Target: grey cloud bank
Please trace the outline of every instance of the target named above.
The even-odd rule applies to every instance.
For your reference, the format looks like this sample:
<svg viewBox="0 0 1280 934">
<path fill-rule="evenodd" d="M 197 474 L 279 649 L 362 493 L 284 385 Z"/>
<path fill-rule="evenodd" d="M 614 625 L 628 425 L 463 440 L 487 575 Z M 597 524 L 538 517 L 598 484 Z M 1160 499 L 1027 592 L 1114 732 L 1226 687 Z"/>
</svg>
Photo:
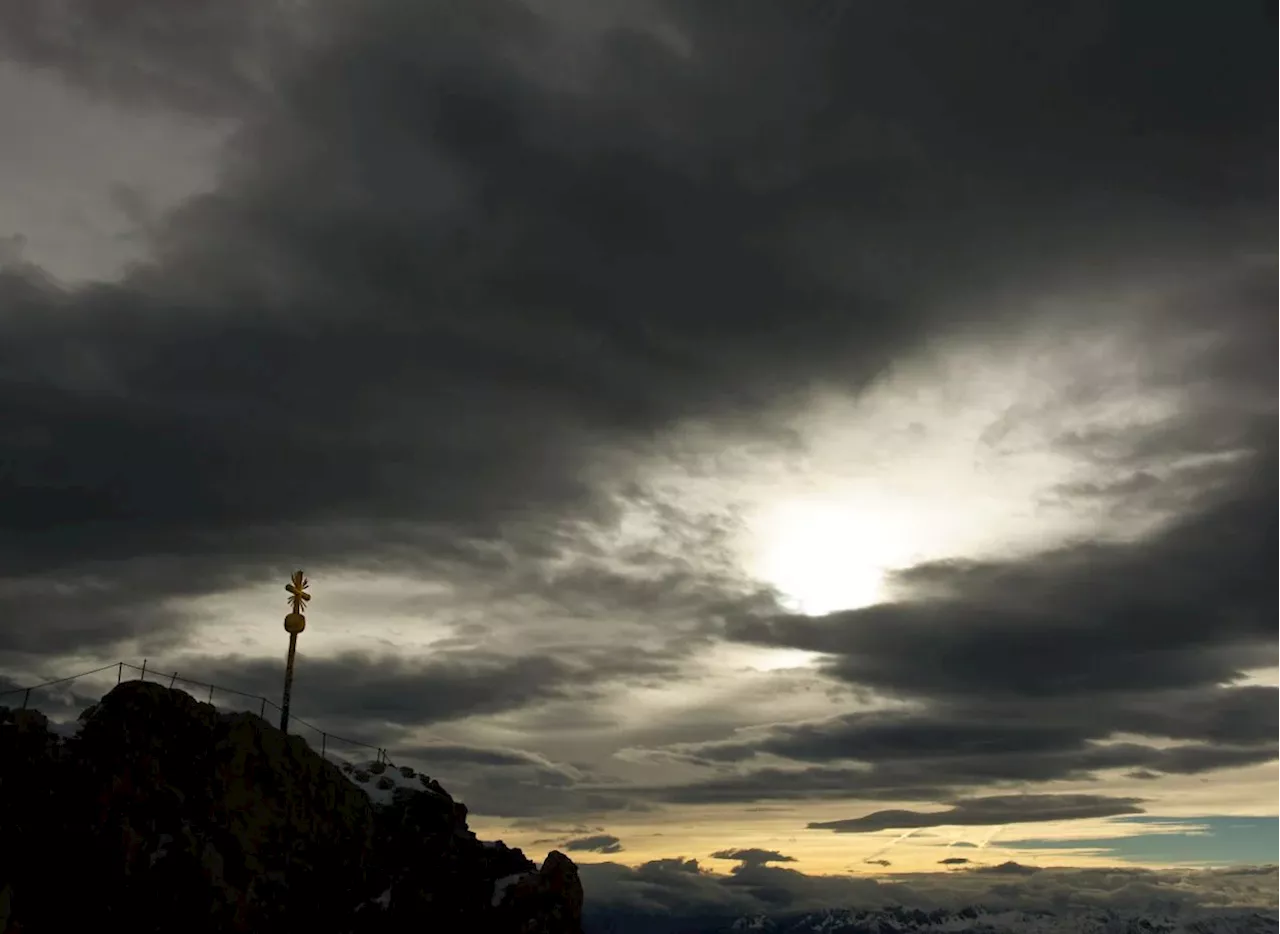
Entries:
<svg viewBox="0 0 1280 934">
<path fill-rule="evenodd" d="M 145 224 L 147 257 L 114 280 L 70 285 L 6 247 L 0 290 L 0 669 L 18 682 L 69 657 L 180 656 L 185 674 L 259 693 L 274 691 L 280 662 L 203 645 L 194 605 L 281 579 L 299 565 L 450 582 L 453 590 L 420 616 L 451 623 L 429 650 L 303 653 L 296 705 L 315 720 L 400 745 L 458 776 L 448 784 L 480 814 L 549 820 L 767 800 L 797 805 L 796 823 L 847 831 L 930 825 L 940 807 L 958 824 L 1100 817 L 1154 807 L 1124 794 L 1022 794 L 1031 783 L 1104 781 L 1126 772 L 1152 784 L 1275 760 L 1277 688 L 1245 677 L 1276 665 L 1275 135 L 1270 8 L 1248 3 L 1207 11 L 1143 2 L 913 4 L 733 3 L 407 2 L 183 5 L 135 0 L 103 10 L 81 1 L 0 11 L 0 52 L 15 70 L 39 68 L 101 104 L 228 127 L 214 185 Z M 791 612 L 729 552 L 735 520 L 652 497 L 635 467 L 692 424 L 805 459 L 787 421 L 816 390 L 852 399 L 902 362 L 961 343 L 1015 356 L 1030 329 L 1066 343 L 1101 329 L 1135 347 L 1134 380 L 1172 402 L 1140 412 L 1119 376 L 1088 370 L 1054 387 L 1053 403 L 994 412 L 972 460 L 1024 451 L 1069 456 L 1111 478 L 1061 482 L 1045 505 L 1151 521 L 1139 535 L 1060 542 L 1001 556 L 922 563 L 893 573 L 894 599 L 814 617 Z M 782 705 L 824 691 L 824 711 L 749 723 L 729 694 L 699 694 L 708 652 L 725 647 L 818 653 L 812 674 L 761 677 Z M 713 904 L 753 905 L 748 879 L 793 880 L 773 849 L 725 848 L 778 858 L 743 860 L 736 889 L 676 866 L 588 867 L 602 887 L 635 893 L 641 879 Z M 637 727 L 617 696 L 689 692 Z M 585 853 L 634 844 L 621 830 L 574 835 Z M 816 822 L 799 813 L 816 800 L 849 800 L 849 818 Z M 639 545 L 626 538 L 637 511 L 653 521 Z M 1104 426 L 1075 417 L 1091 405 L 1114 415 Z"/>
</svg>

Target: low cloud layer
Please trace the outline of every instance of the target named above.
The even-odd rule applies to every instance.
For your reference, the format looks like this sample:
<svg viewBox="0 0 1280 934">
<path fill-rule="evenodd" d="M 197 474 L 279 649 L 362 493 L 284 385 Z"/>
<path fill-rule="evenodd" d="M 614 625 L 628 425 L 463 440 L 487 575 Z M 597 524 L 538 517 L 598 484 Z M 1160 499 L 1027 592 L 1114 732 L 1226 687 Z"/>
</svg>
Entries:
<svg viewBox="0 0 1280 934">
<path fill-rule="evenodd" d="M 1163 872 L 1135 869 L 1082 870 L 1062 869 L 1029 870 L 1013 865 L 996 870 L 966 869 L 877 879 L 807 875 L 793 869 L 760 865 L 742 867 L 731 875 L 712 874 L 685 860 L 660 860 L 630 868 L 608 862 L 582 866 L 584 884 L 592 894 L 592 910 L 604 913 L 623 910 L 637 914 L 692 916 L 715 914 L 741 915 L 826 909 L 832 906 L 871 906 L 898 905 L 926 910 L 982 905 L 991 910 L 1052 911 L 1091 909 L 1165 913 L 1204 906 L 1275 908 L 1276 869 Z"/>
</svg>

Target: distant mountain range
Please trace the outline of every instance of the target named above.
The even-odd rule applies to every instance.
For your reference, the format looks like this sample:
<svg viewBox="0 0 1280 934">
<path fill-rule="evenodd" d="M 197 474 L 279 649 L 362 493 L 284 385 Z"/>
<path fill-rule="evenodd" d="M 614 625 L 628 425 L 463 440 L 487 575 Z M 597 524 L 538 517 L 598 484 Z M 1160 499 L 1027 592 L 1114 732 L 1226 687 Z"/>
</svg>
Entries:
<svg viewBox="0 0 1280 934">
<path fill-rule="evenodd" d="M 705 917 L 677 918 L 605 910 L 588 912 L 583 924 L 586 934 L 951 934 L 1276 934 L 1279 926 L 1276 913 L 1245 909 L 1196 909 L 1168 916 L 1099 910 L 1067 910 L 1060 912 L 988 911 L 980 907 L 929 911 L 900 907 L 872 909 L 831 909 L 824 911 L 727 918 Z"/>
</svg>

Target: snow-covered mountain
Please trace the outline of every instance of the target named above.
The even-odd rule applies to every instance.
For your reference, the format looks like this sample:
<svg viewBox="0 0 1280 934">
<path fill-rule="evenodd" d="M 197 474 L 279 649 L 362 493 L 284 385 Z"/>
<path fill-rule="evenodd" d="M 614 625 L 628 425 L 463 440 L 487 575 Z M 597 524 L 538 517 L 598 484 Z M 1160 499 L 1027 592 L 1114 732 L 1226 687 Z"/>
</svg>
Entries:
<svg viewBox="0 0 1280 934">
<path fill-rule="evenodd" d="M 754 932 L 765 934 L 1277 934 L 1277 916 L 1252 910 L 1232 909 L 1210 910 L 1200 909 L 1175 916 L 1160 916 L 1104 910 L 1068 910 L 1060 912 L 989 911 L 976 906 L 953 911 L 891 907 L 879 909 L 838 909 L 788 916 L 759 916 L 738 918 L 724 932 Z"/>
<path fill-rule="evenodd" d="M 1013 910 L 988 910 L 981 907 L 927 911 L 899 906 L 874 909 L 830 909 L 818 912 L 759 914 L 730 919 L 690 919 L 608 912 L 589 912 L 584 928 L 587 934 L 1278 934 L 1277 913 L 1250 909 L 1193 909 L 1173 916 L 1091 909 L 1068 909 L 1056 912 L 1037 912 Z"/>
</svg>

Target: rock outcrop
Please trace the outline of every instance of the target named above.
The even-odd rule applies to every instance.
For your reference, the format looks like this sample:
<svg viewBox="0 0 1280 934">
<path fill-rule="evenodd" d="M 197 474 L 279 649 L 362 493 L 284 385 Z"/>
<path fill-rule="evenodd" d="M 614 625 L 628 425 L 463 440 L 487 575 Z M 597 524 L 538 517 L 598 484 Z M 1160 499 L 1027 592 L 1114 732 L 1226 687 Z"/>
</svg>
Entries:
<svg viewBox="0 0 1280 934">
<path fill-rule="evenodd" d="M 224 714 L 180 691 L 150 683 L 126 681 L 82 714 L 77 735 L 61 741 L 38 712 L 0 709 L 0 933 L 39 934 L 79 929 L 87 923 L 137 932 L 307 932 L 311 934 L 361 934 L 413 930 L 580 934 L 583 895 L 576 868 L 567 857 L 553 852 L 539 870 L 519 850 L 479 841 L 466 825 L 466 809 L 432 779 L 420 775 L 416 792 L 400 787 L 380 806 L 339 766 L 318 756 L 301 738 L 287 735 L 252 713 Z"/>
<path fill-rule="evenodd" d="M 552 851 L 538 871 L 522 875 L 500 893 L 495 893 L 502 925 L 510 929 L 517 929 L 529 934 L 553 934 L 560 931 L 581 929 L 583 892 L 576 865 L 566 856 L 558 851 Z"/>
</svg>

